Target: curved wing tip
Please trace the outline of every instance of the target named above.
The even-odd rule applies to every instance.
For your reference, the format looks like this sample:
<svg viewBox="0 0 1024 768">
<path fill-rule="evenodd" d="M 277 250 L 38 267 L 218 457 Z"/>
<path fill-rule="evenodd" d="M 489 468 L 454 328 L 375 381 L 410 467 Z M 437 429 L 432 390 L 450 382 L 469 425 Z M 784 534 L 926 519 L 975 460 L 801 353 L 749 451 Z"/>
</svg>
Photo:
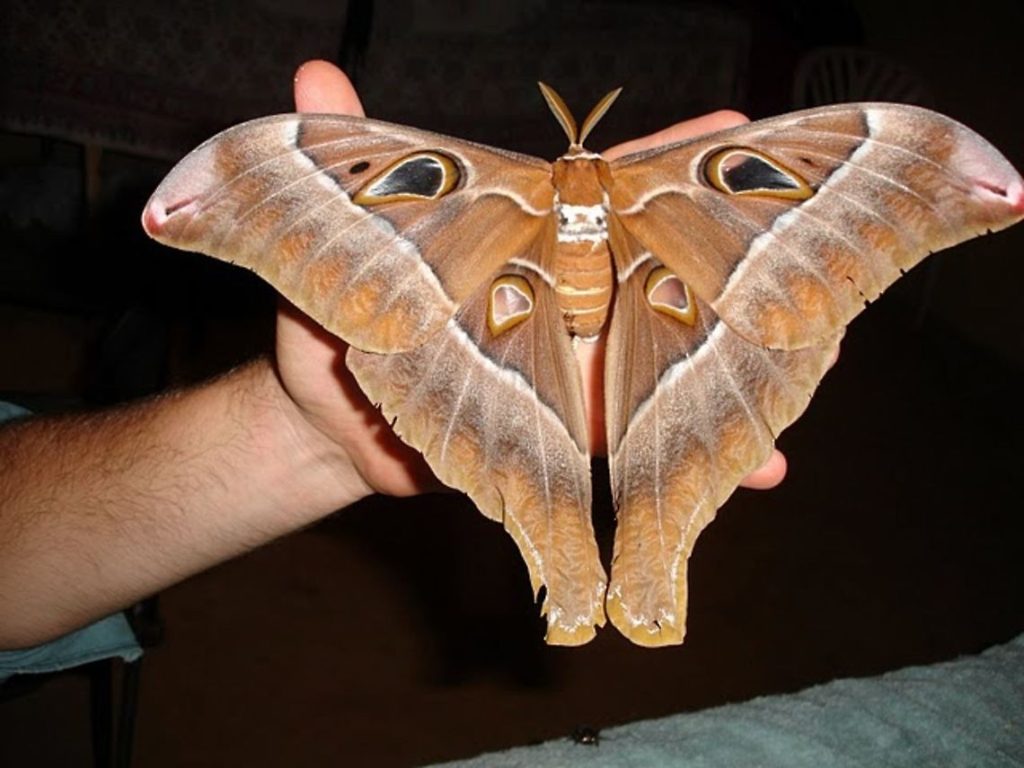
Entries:
<svg viewBox="0 0 1024 768">
<path fill-rule="evenodd" d="M 145 206 L 142 216 L 142 226 L 147 235 L 158 240 L 166 234 L 168 222 L 175 216 L 190 216 L 198 207 L 200 200 L 196 197 L 189 197 L 182 199 L 178 202 L 169 204 L 155 194 Z"/>
<path fill-rule="evenodd" d="M 544 639 L 546 644 L 554 646 L 574 647 L 589 643 L 596 635 L 596 625 L 588 624 L 572 629 L 568 629 L 550 624 Z"/>
<path fill-rule="evenodd" d="M 549 621 L 544 639 L 546 644 L 560 646 L 580 646 L 590 642 L 596 636 L 597 628 L 605 626 L 607 619 L 599 601 L 593 607 L 588 617 L 580 616 L 578 622 L 568 627 L 564 622 L 553 622 Z M 542 609 L 542 615 L 549 615 L 546 604 Z M 604 593 L 603 586 L 600 592 Z"/>
<path fill-rule="evenodd" d="M 1024 184 L 1019 176 L 1008 180 L 995 180 L 978 176 L 971 180 L 973 194 L 977 198 L 996 206 L 1006 205 L 1007 209 L 1005 226 L 1009 226 L 1024 217 Z"/>
<path fill-rule="evenodd" d="M 606 609 L 610 621 L 628 640 L 637 645 L 644 647 L 660 647 L 681 645 L 684 641 L 686 632 L 685 619 L 678 623 L 651 621 L 647 622 L 634 620 L 628 611 L 617 599 L 609 598 Z"/>
<path fill-rule="evenodd" d="M 161 205 L 158 201 L 151 199 L 147 204 L 142 212 L 141 221 L 143 229 L 148 236 L 152 238 L 158 237 L 167 219 L 166 210 L 165 206 Z"/>
<path fill-rule="evenodd" d="M 1004 184 L 995 184 L 982 180 L 975 180 L 974 184 L 981 194 L 994 196 L 1009 207 L 1013 219 L 1012 223 L 1024 216 L 1024 182 L 1019 175 Z"/>
</svg>

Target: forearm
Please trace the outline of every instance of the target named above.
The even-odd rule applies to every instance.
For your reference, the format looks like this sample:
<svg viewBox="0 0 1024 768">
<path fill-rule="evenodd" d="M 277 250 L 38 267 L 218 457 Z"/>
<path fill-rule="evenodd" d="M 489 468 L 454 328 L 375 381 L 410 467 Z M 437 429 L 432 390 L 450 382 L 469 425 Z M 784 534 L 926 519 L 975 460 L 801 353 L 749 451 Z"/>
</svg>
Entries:
<svg viewBox="0 0 1024 768">
<path fill-rule="evenodd" d="M 0 647 L 17 647 L 41 642 L 135 601 L 185 577 L 309 523 L 371 492 L 343 454 L 328 441 L 309 440 L 267 362 L 259 361 L 202 386 L 107 412 L 29 420 L 0 430 Z"/>
</svg>

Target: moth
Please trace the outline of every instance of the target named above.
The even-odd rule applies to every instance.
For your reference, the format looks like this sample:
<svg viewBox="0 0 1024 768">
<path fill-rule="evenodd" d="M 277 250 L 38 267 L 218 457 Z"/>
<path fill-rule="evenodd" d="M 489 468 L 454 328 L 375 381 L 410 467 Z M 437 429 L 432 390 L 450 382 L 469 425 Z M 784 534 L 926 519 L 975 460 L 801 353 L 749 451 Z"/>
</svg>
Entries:
<svg viewBox="0 0 1024 768">
<path fill-rule="evenodd" d="M 535 600 L 542 589 L 549 644 L 585 644 L 608 619 L 633 642 L 650 647 L 683 642 L 687 600 L 687 562 L 697 537 L 744 477 L 767 459 L 780 432 L 802 413 L 834 354 L 846 325 L 901 274 L 930 253 L 1024 217 L 1024 185 L 1014 168 L 986 140 L 945 116 L 911 106 L 875 103 L 839 105 L 788 114 L 608 161 L 582 145 L 620 91 L 603 97 L 579 127 L 561 97 L 542 83 L 542 94 L 569 140 L 569 150 L 554 163 L 400 125 L 339 115 L 295 114 L 261 118 L 226 130 L 185 156 L 156 190 L 143 213 L 144 230 L 163 243 L 252 268 L 316 321 L 351 345 L 345 362 L 364 391 L 443 482 L 468 494 L 483 514 L 504 524 L 527 563 Z M 589 442 L 581 377 L 573 349 L 607 333 L 604 393 L 607 449 L 617 524 L 609 581 L 600 559 L 592 528 Z"/>
</svg>

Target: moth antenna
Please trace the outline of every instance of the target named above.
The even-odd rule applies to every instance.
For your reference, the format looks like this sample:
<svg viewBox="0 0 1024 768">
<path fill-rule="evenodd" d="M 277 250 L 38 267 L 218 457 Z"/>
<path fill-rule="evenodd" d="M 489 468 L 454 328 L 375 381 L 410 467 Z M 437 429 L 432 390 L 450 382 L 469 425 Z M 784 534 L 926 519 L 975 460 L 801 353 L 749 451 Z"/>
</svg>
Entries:
<svg viewBox="0 0 1024 768">
<path fill-rule="evenodd" d="M 554 89 L 542 82 L 537 83 L 549 107 L 563 129 L 572 147 L 578 147 L 581 143 L 578 139 L 577 126 L 575 120 L 565 102 Z"/>
<path fill-rule="evenodd" d="M 582 146 L 589 134 L 599 121 L 605 114 L 623 90 L 623 88 L 619 87 L 608 93 L 596 104 L 583 122 L 579 137 L 579 144 Z"/>
</svg>

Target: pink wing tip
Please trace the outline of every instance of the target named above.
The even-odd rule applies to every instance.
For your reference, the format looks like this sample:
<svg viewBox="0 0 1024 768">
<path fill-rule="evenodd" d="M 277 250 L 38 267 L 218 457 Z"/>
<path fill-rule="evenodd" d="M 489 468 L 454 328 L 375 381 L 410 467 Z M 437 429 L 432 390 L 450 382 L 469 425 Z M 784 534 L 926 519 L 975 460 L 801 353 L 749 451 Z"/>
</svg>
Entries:
<svg viewBox="0 0 1024 768">
<path fill-rule="evenodd" d="M 151 200 L 144 209 L 142 217 L 142 226 L 146 233 L 151 237 L 155 237 L 159 235 L 167 218 L 164 207 L 157 201 Z"/>
<path fill-rule="evenodd" d="M 159 239 L 177 235 L 175 228 L 180 230 L 200 212 L 201 202 L 209 196 L 211 189 L 216 189 L 221 183 L 214 153 L 215 144 L 208 143 L 196 149 L 180 162 L 160 184 L 145 207 L 142 217 L 143 228 L 150 236 Z M 179 222 L 170 221 L 180 217 Z"/>
<path fill-rule="evenodd" d="M 1008 161 L 994 148 L 988 142 L 963 128 L 963 133 L 950 159 L 950 165 L 958 170 L 970 184 L 974 195 L 983 200 L 1002 206 L 1008 206 L 1010 213 L 1016 216 L 1024 215 L 1024 183 L 1020 175 Z"/>
<path fill-rule="evenodd" d="M 976 179 L 973 183 L 978 197 L 989 198 L 995 198 L 1001 203 L 1007 205 L 1012 213 L 1018 216 L 1024 215 L 1024 183 L 1019 176 L 1003 183 L 994 182 L 986 179 Z"/>
<path fill-rule="evenodd" d="M 142 224 L 146 233 L 152 237 L 158 237 L 165 232 L 167 223 L 174 215 L 187 214 L 197 207 L 197 199 L 191 198 L 169 205 L 155 196 L 148 203 L 143 211 Z"/>
<path fill-rule="evenodd" d="M 1024 183 L 1018 176 L 1008 187 L 1006 191 L 1006 197 L 1010 205 L 1014 212 L 1020 215 L 1024 215 Z"/>
</svg>

